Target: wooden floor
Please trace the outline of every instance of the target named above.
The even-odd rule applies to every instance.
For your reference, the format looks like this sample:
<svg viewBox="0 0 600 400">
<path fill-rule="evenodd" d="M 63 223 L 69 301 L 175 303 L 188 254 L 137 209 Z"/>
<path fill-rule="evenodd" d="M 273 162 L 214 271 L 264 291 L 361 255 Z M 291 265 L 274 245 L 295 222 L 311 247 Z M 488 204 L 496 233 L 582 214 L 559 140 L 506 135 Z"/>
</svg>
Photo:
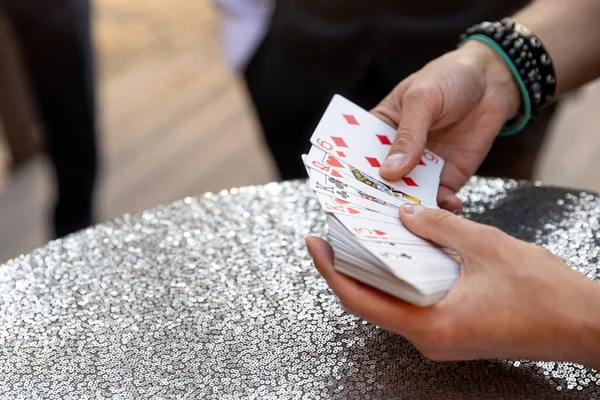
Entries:
<svg viewBox="0 0 600 400">
<path fill-rule="evenodd" d="M 276 179 L 271 160 L 262 143 L 243 88 L 221 63 L 216 15 L 211 2 L 192 0 L 147 0 L 140 2 L 121 0 L 95 0 L 95 37 L 98 54 L 103 171 L 98 195 L 100 219 L 107 220 L 127 212 L 132 212 L 187 196 L 243 185 L 264 183 Z M 559 121 L 540 163 L 538 176 L 545 182 L 600 190 L 600 162 L 595 156 L 600 149 L 600 119 L 597 111 L 600 104 L 600 88 L 596 87 L 574 99 Z M 6 151 L 0 141 L 0 263 L 47 242 L 46 215 L 52 199 L 52 178 L 44 159 L 40 157 L 10 177 L 3 166 L 8 161 Z"/>
</svg>

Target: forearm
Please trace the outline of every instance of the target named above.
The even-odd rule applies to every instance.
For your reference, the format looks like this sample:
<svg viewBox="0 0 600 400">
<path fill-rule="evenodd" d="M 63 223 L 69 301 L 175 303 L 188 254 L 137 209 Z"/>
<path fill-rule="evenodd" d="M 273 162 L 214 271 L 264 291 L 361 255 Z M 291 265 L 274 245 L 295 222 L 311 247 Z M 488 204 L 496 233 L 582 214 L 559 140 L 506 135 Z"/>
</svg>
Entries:
<svg viewBox="0 0 600 400">
<path fill-rule="evenodd" d="M 557 79 L 556 96 L 566 93 L 600 76 L 600 24 L 598 20 L 600 13 L 600 0 L 579 0 L 575 1 L 561 0 L 537 0 L 514 16 L 514 20 L 531 30 L 542 42 L 553 61 Z"/>
</svg>

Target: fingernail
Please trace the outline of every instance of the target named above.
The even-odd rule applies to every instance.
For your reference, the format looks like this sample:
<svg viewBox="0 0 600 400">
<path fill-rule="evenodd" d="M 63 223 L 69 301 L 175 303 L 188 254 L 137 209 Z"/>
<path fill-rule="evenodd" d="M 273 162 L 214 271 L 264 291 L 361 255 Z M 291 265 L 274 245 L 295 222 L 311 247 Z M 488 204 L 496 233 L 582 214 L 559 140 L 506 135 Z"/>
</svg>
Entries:
<svg viewBox="0 0 600 400">
<path fill-rule="evenodd" d="M 425 207 L 421 205 L 410 204 L 406 204 L 401 206 L 402 209 L 406 214 L 415 215 L 419 213 L 424 210 L 425 210 Z"/>
<path fill-rule="evenodd" d="M 392 172 L 401 168 L 406 161 L 407 156 L 403 153 L 395 153 L 391 154 L 385 159 L 381 169 L 388 172 Z"/>
</svg>

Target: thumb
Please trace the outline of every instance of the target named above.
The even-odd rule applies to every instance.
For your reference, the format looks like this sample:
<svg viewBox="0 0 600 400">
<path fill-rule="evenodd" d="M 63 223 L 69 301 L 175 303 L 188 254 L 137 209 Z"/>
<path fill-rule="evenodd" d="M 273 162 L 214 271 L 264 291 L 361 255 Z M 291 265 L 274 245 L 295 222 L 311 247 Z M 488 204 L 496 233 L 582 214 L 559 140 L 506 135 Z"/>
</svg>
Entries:
<svg viewBox="0 0 600 400">
<path fill-rule="evenodd" d="M 443 104 L 443 100 L 434 89 L 408 89 L 402 99 L 402 108 L 399 126 L 394 141 L 387 157 L 381 167 L 380 174 L 386 179 L 393 181 L 399 180 L 415 168 L 422 156 L 426 146 L 429 129 L 439 114 Z"/>
<path fill-rule="evenodd" d="M 406 228 L 418 236 L 438 244 L 444 247 L 452 249 L 461 254 L 471 249 L 472 246 L 476 246 L 480 230 L 480 224 L 459 217 L 448 211 L 439 209 L 428 209 L 420 205 L 407 204 L 400 207 L 400 219 Z"/>
</svg>

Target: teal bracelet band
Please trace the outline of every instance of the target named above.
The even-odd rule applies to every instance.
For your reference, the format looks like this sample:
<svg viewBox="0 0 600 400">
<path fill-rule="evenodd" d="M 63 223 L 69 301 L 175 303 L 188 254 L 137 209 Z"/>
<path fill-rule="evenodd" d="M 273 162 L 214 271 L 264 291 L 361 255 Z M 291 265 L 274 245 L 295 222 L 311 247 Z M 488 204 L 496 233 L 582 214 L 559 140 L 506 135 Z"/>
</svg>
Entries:
<svg viewBox="0 0 600 400">
<path fill-rule="evenodd" d="M 517 69 L 512 61 L 499 44 L 496 43 L 493 39 L 481 34 L 476 34 L 469 36 L 459 43 L 458 47 L 464 45 L 467 41 L 472 40 L 479 41 L 487 45 L 495 51 L 502 59 L 509 68 L 514 77 L 517 82 L 521 92 L 522 100 L 524 107 L 524 114 L 522 120 L 514 125 L 505 125 L 500 132 L 498 136 L 509 136 L 519 132 L 528 124 L 531 118 L 532 109 L 531 102 L 527 89 Z"/>
</svg>

